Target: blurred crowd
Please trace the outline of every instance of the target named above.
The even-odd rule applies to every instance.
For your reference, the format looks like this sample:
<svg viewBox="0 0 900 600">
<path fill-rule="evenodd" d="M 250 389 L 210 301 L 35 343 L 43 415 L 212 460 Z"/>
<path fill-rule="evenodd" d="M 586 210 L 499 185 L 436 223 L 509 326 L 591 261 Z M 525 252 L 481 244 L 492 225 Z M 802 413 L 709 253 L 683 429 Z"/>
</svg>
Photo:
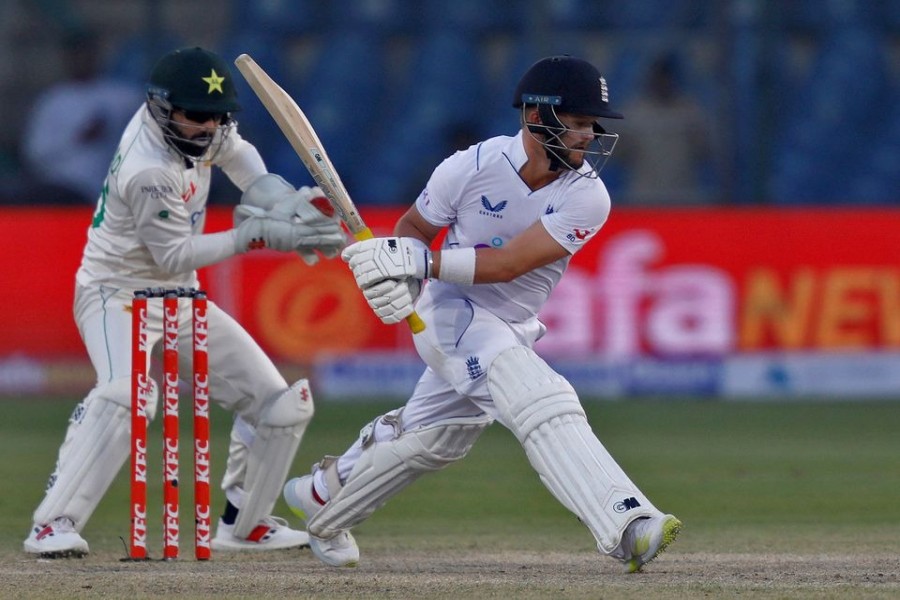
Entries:
<svg viewBox="0 0 900 600">
<path fill-rule="evenodd" d="M 207 3 L 186 0 L 130 0 L 119 5 L 119 21 L 134 12 L 134 27 L 106 28 L 108 2 L 53 0 L 8 0 L 0 10 L 5 105 L 25 107 L 24 113 L 7 121 L 0 137 L 1 202 L 13 204 L 94 204 L 122 128 L 142 100 L 146 75 L 156 57 L 178 46 L 205 45 L 230 61 L 243 51 L 252 55 L 305 109 L 358 204 L 407 204 L 419 192 L 426 176 L 445 155 L 490 135 L 515 133 L 518 123 L 511 96 L 516 77 L 535 60 L 547 54 L 574 54 L 594 62 L 607 78 L 611 103 L 627 117 L 613 129 L 621 138 L 602 174 L 617 205 L 656 206 L 751 204 L 897 204 L 900 198 L 900 0 L 518 0 L 342 0 L 229 0 L 212 19 Z M 237 115 L 242 134 L 256 144 L 270 168 L 299 185 L 310 181 L 295 155 L 243 81 L 237 81 L 245 110 Z M 31 54 L 44 64 L 22 63 L 11 50 L 34 20 L 45 24 L 43 39 L 31 42 Z M 237 193 L 227 182 L 217 181 L 210 200 L 233 203 Z"/>
</svg>

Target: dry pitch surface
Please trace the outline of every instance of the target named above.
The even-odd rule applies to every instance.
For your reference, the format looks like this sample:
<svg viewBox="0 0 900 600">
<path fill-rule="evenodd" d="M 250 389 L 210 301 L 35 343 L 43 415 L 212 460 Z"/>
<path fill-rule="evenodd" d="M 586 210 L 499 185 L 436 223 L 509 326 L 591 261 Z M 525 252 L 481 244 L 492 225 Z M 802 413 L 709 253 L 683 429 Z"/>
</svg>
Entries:
<svg viewBox="0 0 900 600">
<path fill-rule="evenodd" d="M 320 564 L 307 549 L 260 554 L 219 555 L 206 564 L 187 559 L 166 563 L 155 561 L 140 563 L 120 562 L 118 556 L 100 553 L 81 560 L 33 560 L 21 554 L 5 556 L 0 567 L 0 594 L 5 598 L 338 598 L 626 598 L 900 598 L 900 556 L 746 554 L 679 553 L 675 546 L 639 574 L 625 575 L 613 561 L 587 553 L 492 552 L 459 550 L 428 553 L 382 549 L 364 557 L 359 568 L 336 570 Z"/>
</svg>

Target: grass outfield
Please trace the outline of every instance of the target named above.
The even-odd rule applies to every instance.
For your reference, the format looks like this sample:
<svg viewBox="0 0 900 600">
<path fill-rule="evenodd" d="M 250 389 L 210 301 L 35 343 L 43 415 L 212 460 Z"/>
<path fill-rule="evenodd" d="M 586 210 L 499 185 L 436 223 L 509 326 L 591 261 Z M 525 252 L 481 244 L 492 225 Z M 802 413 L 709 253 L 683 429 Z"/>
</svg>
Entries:
<svg viewBox="0 0 900 600">
<path fill-rule="evenodd" d="M 658 508 L 679 515 L 686 527 L 675 545 L 637 577 L 620 575 L 614 562 L 596 556 L 589 532 L 542 487 L 512 435 L 496 424 L 483 435 L 468 458 L 442 472 L 424 477 L 355 530 L 364 560 L 350 580 L 342 573 L 340 597 L 484 597 L 487 589 L 498 597 L 601 597 L 590 593 L 592 568 L 609 597 L 809 597 L 898 597 L 900 588 L 900 402 L 747 403 L 641 400 L 624 402 L 585 402 L 589 418 L 600 439 Z M 119 570 L 129 522 L 127 468 L 122 471 L 82 534 L 91 544 L 92 556 L 84 561 L 37 561 L 25 558 L 20 548 L 53 463 L 74 401 L 0 399 L 0 451 L 4 489 L 0 502 L 0 582 L 32 586 L 80 563 L 99 573 Z M 366 422 L 397 403 L 354 405 L 323 401 L 299 451 L 292 474 L 303 474 L 322 454 L 342 452 Z M 245 579 L 285 564 L 292 577 L 307 569 L 317 578 L 308 585 L 331 585 L 334 574 L 304 554 L 248 563 L 224 557 L 210 562 L 250 569 Z M 521 574 L 537 573 L 555 562 L 573 565 L 566 588 L 540 580 L 525 589 L 515 588 L 516 578 L 495 585 L 486 579 L 522 568 Z M 151 463 L 150 549 L 158 557 L 160 550 L 160 475 L 158 463 Z M 230 416 L 218 409 L 213 414 L 215 479 L 221 477 Z M 195 569 L 190 546 L 190 484 L 182 489 L 182 559 L 178 568 Z M 182 405 L 182 479 L 190 477 L 188 405 Z M 451 573 L 426 589 L 439 591 L 433 596 L 416 589 L 416 574 L 434 579 L 444 564 Z M 161 456 L 159 420 L 152 425 L 150 457 Z M 370 589 L 365 573 L 367 559 L 386 586 Z M 38 587 L 33 595 L 16 593 L 16 597 L 49 597 L 57 592 Z M 845 559 L 863 561 L 858 569 L 841 574 Z M 240 586 L 209 592 L 209 597 L 227 597 Z M 214 494 L 215 513 L 222 511 L 222 494 Z M 188 596 L 207 597 L 199 588 L 188 587 Z M 729 570 L 738 575 L 720 581 L 718 571 Z M 803 577 L 820 569 L 835 576 Z M 287 509 L 280 500 L 275 512 L 287 517 Z M 300 597 L 299 591 L 282 587 L 284 595 Z M 708 564 L 718 565 L 716 572 L 704 574 Z M 86 584 L 98 596 L 97 582 Z"/>
</svg>

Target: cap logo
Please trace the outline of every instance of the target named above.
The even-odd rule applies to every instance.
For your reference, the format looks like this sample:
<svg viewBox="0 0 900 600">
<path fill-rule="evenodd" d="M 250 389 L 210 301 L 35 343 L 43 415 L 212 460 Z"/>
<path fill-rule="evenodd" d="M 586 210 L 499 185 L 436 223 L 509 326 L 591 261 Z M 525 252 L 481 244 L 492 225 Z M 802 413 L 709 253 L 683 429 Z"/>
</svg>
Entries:
<svg viewBox="0 0 900 600">
<path fill-rule="evenodd" d="M 214 91 L 218 91 L 220 94 L 224 94 L 222 84 L 225 80 L 225 77 L 221 77 L 216 73 L 215 69 L 211 69 L 211 73 L 209 77 L 204 77 L 201 79 L 209 85 L 207 93 L 211 95 Z"/>
<path fill-rule="evenodd" d="M 602 102 L 609 104 L 608 94 L 608 90 L 607 85 L 605 78 L 601 76 L 599 80 L 601 91 L 601 98 Z"/>
</svg>

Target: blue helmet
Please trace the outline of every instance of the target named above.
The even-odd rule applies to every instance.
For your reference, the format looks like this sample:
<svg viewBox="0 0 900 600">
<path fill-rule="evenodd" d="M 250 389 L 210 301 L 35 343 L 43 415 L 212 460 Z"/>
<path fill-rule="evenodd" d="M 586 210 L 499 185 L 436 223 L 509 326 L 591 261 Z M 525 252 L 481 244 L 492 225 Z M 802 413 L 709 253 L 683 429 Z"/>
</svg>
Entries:
<svg viewBox="0 0 900 600">
<path fill-rule="evenodd" d="M 564 113 L 618 119 L 622 119 L 624 115 L 610 109 L 606 80 L 594 66 L 585 60 L 566 55 L 545 58 L 533 64 L 523 76 L 516 87 L 513 105 L 517 109 L 525 105 L 553 105 L 557 113 Z"/>
<path fill-rule="evenodd" d="M 596 177 L 610 155 L 618 139 L 618 134 L 608 133 L 598 122 L 593 125 L 594 135 L 597 148 L 582 151 L 593 170 L 587 173 L 580 171 L 581 164 L 570 161 L 571 150 L 561 139 L 569 130 L 560 119 L 558 114 L 568 114 L 601 118 L 622 119 L 623 115 L 610 108 L 607 84 L 605 79 L 595 67 L 587 61 L 567 55 L 546 57 L 533 64 L 523 76 L 516 87 L 512 105 L 522 111 L 522 121 L 529 133 L 542 144 L 550 161 L 550 170 L 554 171 L 563 166 L 589 177 Z M 528 106 L 536 106 L 541 123 L 526 123 L 525 112 Z"/>
</svg>

